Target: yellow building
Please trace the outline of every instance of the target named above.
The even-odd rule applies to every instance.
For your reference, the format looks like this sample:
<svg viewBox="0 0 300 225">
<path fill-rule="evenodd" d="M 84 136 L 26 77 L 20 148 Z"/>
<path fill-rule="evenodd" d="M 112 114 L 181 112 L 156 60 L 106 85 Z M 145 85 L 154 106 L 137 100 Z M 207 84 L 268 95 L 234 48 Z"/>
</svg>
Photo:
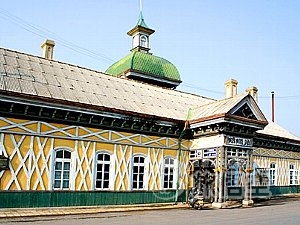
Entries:
<svg viewBox="0 0 300 225">
<path fill-rule="evenodd" d="M 213 201 L 215 207 L 224 207 L 228 198 L 242 198 L 245 204 L 251 204 L 253 191 L 261 190 L 254 187 L 269 187 L 273 185 L 280 188 L 275 190 L 267 189 L 272 195 L 279 190 L 283 192 L 299 191 L 299 164 L 300 138 L 291 135 L 273 122 L 268 122 L 256 103 L 257 89 L 253 87 L 241 94 L 237 94 L 237 81 L 233 80 L 226 82 L 226 98 L 219 101 L 190 93 L 177 91 L 176 87 L 181 83 L 181 77 L 176 67 L 166 59 L 153 55 L 150 51 L 149 36 L 155 32 L 147 26 L 141 13 L 136 26 L 127 33 L 133 38 L 131 53 L 109 67 L 105 73 L 53 60 L 54 41 L 47 40 L 42 45 L 43 57 L 35 56 L 3 48 L 0 49 L 0 208 L 8 207 L 77 206 L 131 204 L 186 201 L 187 193 L 191 187 L 197 186 Z"/>
</svg>

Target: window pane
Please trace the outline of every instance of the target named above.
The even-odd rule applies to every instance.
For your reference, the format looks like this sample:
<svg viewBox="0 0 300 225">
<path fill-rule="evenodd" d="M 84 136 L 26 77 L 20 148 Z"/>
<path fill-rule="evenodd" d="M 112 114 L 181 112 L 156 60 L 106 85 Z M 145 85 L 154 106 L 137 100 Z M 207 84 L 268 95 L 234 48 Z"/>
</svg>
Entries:
<svg viewBox="0 0 300 225">
<path fill-rule="evenodd" d="M 133 182 L 137 181 L 138 175 L 139 174 L 133 174 Z"/>
<path fill-rule="evenodd" d="M 143 182 L 141 181 L 139 181 L 139 189 L 142 189 L 143 187 Z"/>
<path fill-rule="evenodd" d="M 137 182 L 135 181 L 133 181 L 133 189 L 137 189 Z"/>
<path fill-rule="evenodd" d="M 101 177 L 102 173 L 101 172 L 97 172 L 96 175 L 96 179 L 98 179 L 96 180 L 101 179 L 102 175 Z"/>
<path fill-rule="evenodd" d="M 56 158 L 63 158 L 63 152 L 64 151 L 60 150 L 56 152 Z"/>
<path fill-rule="evenodd" d="M 61 179 L 61 171 L 55 171 L 55 179 Z"/>
<path fill-rule="evenodd" d="M 144 174 L 139 174 L 139 181 L 143 181 Z"/>
<path fill-rule="evenodd" d="M 100 172 L 102 171 L 103 167 L 103 165 L 101 164 L 97 164 L 97 171 Z"/>
<path fill-rule="evenodd" d="M 69 171 L 64 171 L 63 174 L 63 179 L 69 179 Z"/>
<path fill-rule="evenodd" d="M 65 150 L 64 153 L 64 158 L 69 159 L 71 158 L 71 152 Z"/>
<path fill-rule="evenodd" d="M 55 180 L 54 183 L 54 188 L 60 188 L 60 181 Z"/>
<path fill-rule="evenodd" d="M 63 188 L 68 188 L 69 186 L 69 181 L 68 180 L 64 180 L 63 183 Z"/>
<path fill-rule="evenodd" d="M 98 155 L 97 159 L 101 161 L 103 161 L 103 154 L 98 154 Z"/>
<path fill-rule="evenodd" d="M 143 175 L 144 171 L 144 166 L 140 166 L 140 173 L 142 173 Z"/>
<path fill-rule="evenodd" d="M 104 181 L 103 188 L 109 188 L 109 181 Z"/>
<path fill-rule="evenodd" d="M 65 162 L 64 165 L 64 170 L 70 170 L 70 163 L 69 162 Z"/>
<path fill-rule="evenodd" d="M 55 170 L 61 170 L 62 168 L 62 162 L 56 162 L 55 166 Z"/>
<path fill-rule="evenodd" d="M 109 154 L 105 154 L 104 156 L 104 160 L 107 162 L 108 161 L 110 161 L 110 155 Z"/>
<path fill-rule="evenodd" d="M 105 172 L 109 171 L 110 164 L 109 166 L 109 164 L 105 164 L 104 167 L 104 171 L 107 171 Z"/>
</svg>

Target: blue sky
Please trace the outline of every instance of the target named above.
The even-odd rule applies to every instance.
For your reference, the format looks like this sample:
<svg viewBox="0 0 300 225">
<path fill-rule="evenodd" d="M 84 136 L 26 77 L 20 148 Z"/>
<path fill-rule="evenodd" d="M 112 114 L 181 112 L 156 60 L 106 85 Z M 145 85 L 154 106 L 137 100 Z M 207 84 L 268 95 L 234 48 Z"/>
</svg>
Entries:
<svg viewBox="0 0 300 225">
<path fill-rule="evenodd" d="M 143 0 L 143 15 L 148 26 L 156 31 L 150 38 L 151 53 L 169 60 L 178 68 L 183 82 L 178 89 L 221 100 L 224 96 L 224 82 L 231 77 L 239 81 L 238 88 L 239 93 L 243 92 L 248 86 L 256 86 L 259 91 L 259 105 L 267 118 L 271 118 L 271 92 L 275 91 L 275 122 L 299 137 L 300 135 L 299 117 L 300 111 L 300 32 L 300 1 L 296 0 L 192 0 L 188 1 L 160 0 Z M 114 62 L 128 54 L 131 48 L 131 38 L 126 33 L 137 24 L 139 12 L 139 0 L 12 0 L 3 2 L 0 6 L 0 47 L 11 49 L 36 55 L 41 55 L 40 44 L 47 38 L 56 41 L 54 57 L 57 60 L 86 67 L 100 71 L 104 71 Z"/>
</svg>

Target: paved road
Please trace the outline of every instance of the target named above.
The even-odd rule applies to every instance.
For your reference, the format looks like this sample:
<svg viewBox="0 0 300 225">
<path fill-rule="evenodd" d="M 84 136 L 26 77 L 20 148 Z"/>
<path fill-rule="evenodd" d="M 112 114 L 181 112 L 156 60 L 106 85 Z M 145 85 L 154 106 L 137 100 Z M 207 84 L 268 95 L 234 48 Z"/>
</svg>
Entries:
<svg viewBox="0 0 300 225">
<path fill-rule="evenodd" d="M 47 217 L 39 217 L 7 219 L 1 219 L 0 224 L 15 225 L 27 225 L 31 224 L 40 225 L 90 225 L 95 224 L 100 225 L 104 224 L 115 225 L 158 225 L 162 224 L 179 225 L 186 224 L 184 225 L 203 224 L 224 225 L 228 224 L 233 225 L 245 225 L 249 224 L 262 225 L 270 224 L 275 225 L 281 225 L 285 224 L 292 225 L 296 225 L 300 224 L 300 198 L 292 198 L 288 199 L 279 199 L 261 203 L 252 208 L 246 208 L 224 209 L 219 210 L 207 209 L 200 210 L 184 209 L 161 210 L 139 211 L 134 212 L 104 213 L 85 215 L 69 216 Z"/>
</svg>

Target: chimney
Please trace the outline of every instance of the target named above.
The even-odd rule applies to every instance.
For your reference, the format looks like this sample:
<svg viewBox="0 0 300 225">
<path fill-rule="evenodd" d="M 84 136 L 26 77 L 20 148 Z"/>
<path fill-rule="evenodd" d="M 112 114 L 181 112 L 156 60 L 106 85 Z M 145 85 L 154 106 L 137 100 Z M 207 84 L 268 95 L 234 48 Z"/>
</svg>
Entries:
<svg viewBox="0 0 300 225">
<path fill-rule="evenodd" d="M 52 60 L 53 58 L 53 52 L 55 44 L 54 41 L 50 40 L 46 39 L 48 40 L 45 40 L 41 46 L 43 53 L 42 51 L 42 56 L 46 59 Z"/>
<path fill-rule="evenodd" d="M 257 95 L 258 89 L 254 86 L 250 86 L 252 87 L 248 87 L 246 90 L 246 92 L 252 96 L 256 102 L 257 104 L 258 102 L 258 93 Z"/>
<path fill-rule="evenodd" d="M 271 110 L 272 118 L 272 122 L 275 122 L 275 95 L 273 90 L 271 93 Z"/>
<path fill-rule="evenodd" d="M 238 82 L 237 81 L 233 79 L 230 79 L 226 81 L 225 84 L 225 98 L 231 98 L 237 95 L 237 86 Z"/>
</svg>

